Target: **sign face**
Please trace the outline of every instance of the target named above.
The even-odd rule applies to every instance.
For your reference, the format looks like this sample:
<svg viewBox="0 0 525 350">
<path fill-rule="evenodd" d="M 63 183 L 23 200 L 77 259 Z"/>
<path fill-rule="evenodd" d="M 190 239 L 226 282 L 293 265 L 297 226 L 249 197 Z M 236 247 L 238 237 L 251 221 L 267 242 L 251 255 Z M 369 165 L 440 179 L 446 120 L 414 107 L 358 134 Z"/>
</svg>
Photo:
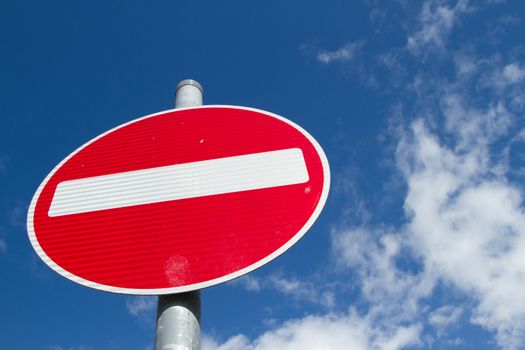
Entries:
<svg viewBox="0 0 525 350">
<path fill-rule="evenodd" d="M 106 291 L 130 294 L 166 294 L 194 290 L 224 282 L 258 268 L 287 250 L 306 233 L 320 213 L 328 195 L 330 177 L 327 159 L 318 143 L 303 129 L 285 118 L 263 111 L 249 108 L 228 106 L 204 106 L 194 108 L 171 110 L 143 117 L 110 130 L 82 146 L 56 166 L 39 187 L 30 205 L 27 224 L 30 240 L 35 250 L 47 265 L 68 279 L 86 286 Z"/>
</svg>

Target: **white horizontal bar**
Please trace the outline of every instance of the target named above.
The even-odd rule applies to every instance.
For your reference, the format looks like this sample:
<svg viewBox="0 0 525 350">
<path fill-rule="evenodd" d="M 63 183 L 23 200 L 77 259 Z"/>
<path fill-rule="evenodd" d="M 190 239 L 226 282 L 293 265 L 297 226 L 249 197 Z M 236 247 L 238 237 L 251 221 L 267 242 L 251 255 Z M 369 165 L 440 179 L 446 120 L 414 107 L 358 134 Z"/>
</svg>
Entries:
<svg viewBox="0 0 525 350">
<path fill-rule="evenodd" d="M 309 178 L 302 152 L 299 148 L 288 149 L 194 162 L 139 170 L 62 182 L 58 184 L 48 214 L 50 216 L 58 216 L 81 213 L 160 202 L 274 187 L 308 182 Z"/>
</svg>

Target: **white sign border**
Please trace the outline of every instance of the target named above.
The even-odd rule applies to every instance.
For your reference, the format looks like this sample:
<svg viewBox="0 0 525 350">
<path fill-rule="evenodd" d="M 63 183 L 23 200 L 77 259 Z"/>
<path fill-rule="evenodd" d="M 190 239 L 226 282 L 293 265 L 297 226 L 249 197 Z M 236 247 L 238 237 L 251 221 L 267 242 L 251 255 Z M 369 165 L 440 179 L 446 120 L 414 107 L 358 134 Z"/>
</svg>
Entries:
<svg viewBox="0 0 525 350">
<path fill-rule="evenodd" d="M 330 186 L 330 172 L 328 160 L 323 150 L 317 141 L 303 128 L 291 121 L 274 113 L 254 108 L 230 105 L 205 105 L 201 106 L 185 108 L 171 109 L 144 116 L 122 124 L 103 133 L 79 147 L 58 164 L 47 176 L 38 188 L 30 203 L 27 219 L 27 228 L 30 242 L 40 258 L 52 269 L 64 277 L 80 285 L 112 293 L 135 295 L 161 295 L 179 293 L 202 289 L 226 282 L 251 272 L 273 260 L 290 248 L 308 231 L 320 214 L 327 200 Z M 260 113 L 275 118 L 288 124 L 300 132 L 309 140 L 316 150 L 321 160 L 324 178 L 323 187 L 320 199 L 313 213 L 305 224 L 291 239 L 271 254 L 251 265 L 227 275 L 214 279 L 190 285 L 166 288 L 146 289 L 124 288 L 100 284 L 80 277 L 69 272 L 57 264 L 44 252 L 37 239 L 33 224 L 34 213 L 36 204 L 41 192 L 49 180 L 61 166 L 80 151 L 94 142 L 112 132 L 135 122 L 167 113 L 196 109 L 206 109 L 208 108 L 229 108 Z"/>
</svg>

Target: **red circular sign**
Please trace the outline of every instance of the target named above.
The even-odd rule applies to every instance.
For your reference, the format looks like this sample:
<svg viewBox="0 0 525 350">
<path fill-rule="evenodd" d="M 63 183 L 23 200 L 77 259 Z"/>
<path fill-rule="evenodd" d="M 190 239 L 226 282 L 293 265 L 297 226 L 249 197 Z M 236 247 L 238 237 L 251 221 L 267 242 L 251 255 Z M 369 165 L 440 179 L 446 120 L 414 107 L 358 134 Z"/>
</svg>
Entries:
<svg viewBox="0 0 525 350">
<path fill-rule="evenodd" d="M 82 146 L 55 167 L 39 187 L 30 205 L 28 216 L 28 231 L 32 245 L 46 264 L 59 273 L 77 283 L 106 291 L 131 294 L 166 294 L 198 289 L 226 281 L 251 271 L 280 255 L 302 237 L 318 216 L 326 200 L 329 188 L 329 171 L 327 159 L 318 143 L 303 129 L 285 118 L 263 111 L 249 108 L 228 106 L 204 106 L 195 108 L 166 111 L 141 118 L 112 129 Z"/>
</svg>

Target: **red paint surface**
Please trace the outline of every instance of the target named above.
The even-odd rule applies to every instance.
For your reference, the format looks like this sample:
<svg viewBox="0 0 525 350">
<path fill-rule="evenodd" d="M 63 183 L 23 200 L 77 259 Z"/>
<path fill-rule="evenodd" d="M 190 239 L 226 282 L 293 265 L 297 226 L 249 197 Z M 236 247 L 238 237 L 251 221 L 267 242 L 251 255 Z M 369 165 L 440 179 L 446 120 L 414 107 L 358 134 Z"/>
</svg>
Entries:
<svg viewBox="0 0 525 350">
<path fill-rule="evenodd" d="M 148 289 L 176 287 L 207 281 L 230 274 L 260 261 L 284 245 L 303 227 L 314 211 L 322 193 L 323 169 L 318 153 L 312 144 L 302 133 L 283 121 L 261 113 L 240 109 L 214 107 L 165 113 L 137 121 L 120 128 L 93 142 L 77 153 L 60 167 L 47 182 L 36 203 L 34 217 L 34 229 L 37 240 L 48 257 L 65 270 L 88 281 L 121 288 Z M 172 201 L 54 217 L 48 217 L 48 211 L 56 186 L 63 181 L 183 163 L 284 149 L 300 148 L 304 155 L 310 179 L 308 183 Z"/>
</svg>

